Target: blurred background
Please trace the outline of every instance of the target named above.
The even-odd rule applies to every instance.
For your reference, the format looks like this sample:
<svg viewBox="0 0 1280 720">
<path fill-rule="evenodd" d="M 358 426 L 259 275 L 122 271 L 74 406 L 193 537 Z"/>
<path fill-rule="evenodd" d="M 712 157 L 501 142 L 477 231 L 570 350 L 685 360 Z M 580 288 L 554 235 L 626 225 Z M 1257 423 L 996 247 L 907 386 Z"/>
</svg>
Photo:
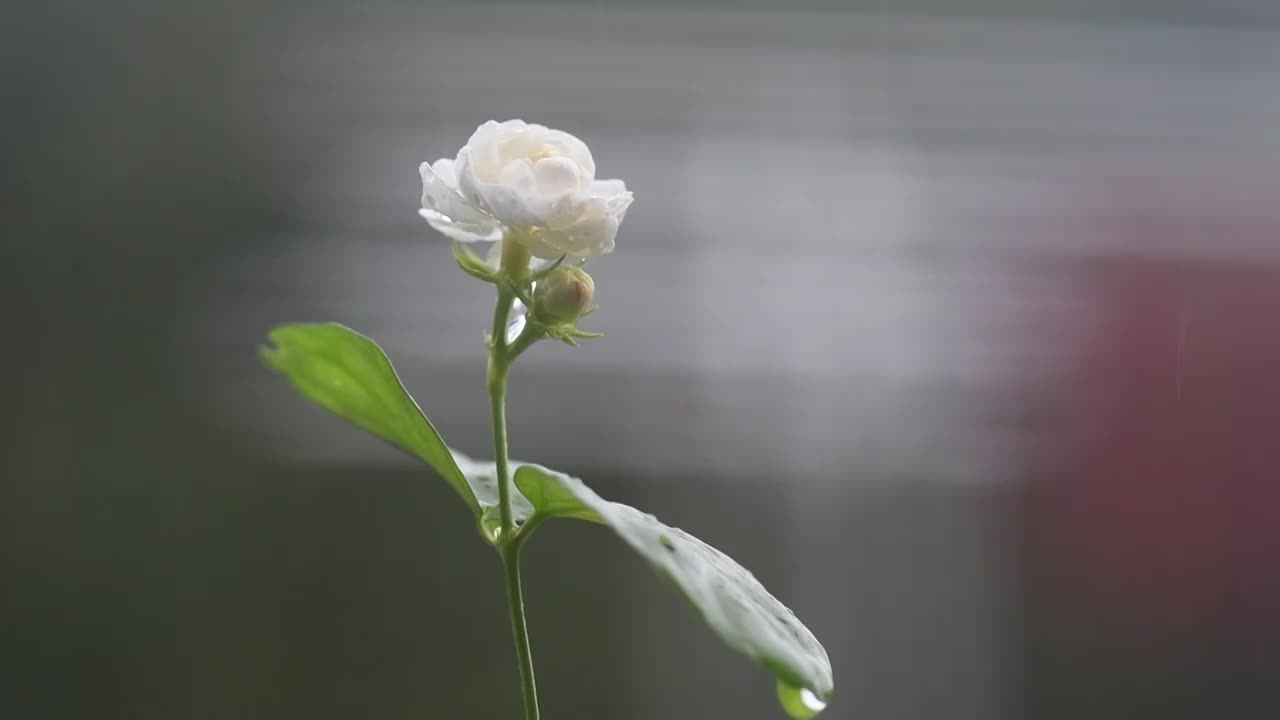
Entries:
<svg viewBox="0 0 1280 720">
<path fill-rule="evenodd" d="M 307 404 L 260 364 L 255 349 L 273 323 L 340 320 L 378 339 L 447 440 L 473 456 L 489 452 L 481 336 L 490 316 L 491 290 L 455 269 L 445 242 L 418 219 L 418 162 L 453 154 L 480 121 L 518 117 L 573 131 L 593 147 L 602 177 L 623 177 L 637 195 L 612 257 L 591 264 L 601 310 L 585 324 L 609 336 L 578 349 L 541 345 L 516 368 L 510 405 L 515 457 L 561 468 L 730 552 L 798 613 L 829 648 L 838 688 L 827 718 L 935 719 L 1280 717 L 1280 6 L 1267 0 L 634 2 L 15 3 L 0 10 L 3 89 L 0 406 L 0 713 L 4 718 L 519 718 L 519 700 L 498 568 L 451 491 L 422 467 Z M 564 522 L 545 527 L 527 554 L 527 595 L 546 718 L 780 718 L 767 674 L 723 648 L 670 589 L 602 529 Z"/>
</svg>

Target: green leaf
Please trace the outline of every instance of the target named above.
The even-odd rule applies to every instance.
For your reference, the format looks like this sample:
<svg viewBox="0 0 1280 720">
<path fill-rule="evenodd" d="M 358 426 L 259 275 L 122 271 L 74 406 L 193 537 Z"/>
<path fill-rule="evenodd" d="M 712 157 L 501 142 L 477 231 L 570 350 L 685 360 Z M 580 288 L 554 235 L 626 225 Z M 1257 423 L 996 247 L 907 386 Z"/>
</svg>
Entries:
<svg viewBox="0 0 1280 720">
<path fill-rule="evenodd" d="M 546 517 L 567 517 L 599 523 L 609 524 L 590 504 L 584 503 L 570 487 L 571 483 L 582 484 L 580 480 L 563 475 L 534 464 L 520 463 L 513 472 L 516 488 L 539 514 Z M 560 482 L 561 476 L 570 482 Z"/>
<path fill-rule="evenodd" d="M 726 644 L 763 665 L 776 676 L 783 708 L 796 717 L 813 717 L 833 694 L 833 678 L 827 653 L 811 632 L 747 570 L 725 554 L 677 528 L 670 527 L 632 507 L 602 499 L 578 479 L 537 465 L 525 464 L 514 472 L 514 482 L 540 515 L 596 520 L 612 528 L 630 547 L 676 585 Z"/>
<path fill-rule="evenodd" d="M 387 357 L 372 340 L 342 325 L 329 324 L 290 324 L 277 327 L 268 334 L 275 347 L 263 347 L 260 352 L 267 364 L 290 380 L 299 392 L 322 407 L 424 461 L 451 485 L 479 520 L 483 511 L 478 495 L 438 433 L 403 386 Z"/>
</svg>

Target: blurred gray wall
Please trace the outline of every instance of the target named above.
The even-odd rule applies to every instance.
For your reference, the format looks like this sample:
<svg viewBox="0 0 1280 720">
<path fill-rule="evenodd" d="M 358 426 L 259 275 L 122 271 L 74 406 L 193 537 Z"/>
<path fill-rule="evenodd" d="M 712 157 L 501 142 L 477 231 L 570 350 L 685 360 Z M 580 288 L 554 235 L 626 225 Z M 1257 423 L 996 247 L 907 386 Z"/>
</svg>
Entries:
<svg viewBox="0 0 1280 720">
<path fill-rule="evenodd" d="M 0 290 L 9 323 L 3 377 L 0 707 L 7 717 L 515 717 L 519 708 L 496 567 L 443 482 L 305 403 L 261 367 L 254 349 L 275 322 L 340 320 L 379 340 L 448 441 L 478 456 L 488 448 L 481 337 L 490 308 L 489 290 L 455 270 L 444 241 L 417 219 L 417 163 L 453 153 L 480 121 L 518 117 L 570 130 L 591 144 L 602 176 L 624 178 L 637 195 L 613 256 L 591 263 L 602 309 L 585 324 L 608 335 L 577 349 L 538 346 L 517 368 L 510 402 L 515 456 L 579 474 L 605 495 L 639 505 L 723 548 L 757 573 L 826 642 L 838 679 L 831 717 L 995 719 L 1053 715 L 1031 697 L 1015 505 L 1034 431 L 1020 413 L 1060 371 L 1059 345 L 1018 331 L 1028 319 L 1073 312 L 1076 289 L 1060 267 L 1119 256 L 1275 266 L 1280 169 L 1280 14 L 1271 3 L 613 3 L 54 5 L 5 8 L 5 235 Z M 778 717 L 767 675 L 721 648 L 668 589 L 596 528 L 549 526 L 527 553 L 533 635 L 547 717 Z M 1168 229 L 1147 241 L 1124 231 L 1139 220 Z"/>
</svg>

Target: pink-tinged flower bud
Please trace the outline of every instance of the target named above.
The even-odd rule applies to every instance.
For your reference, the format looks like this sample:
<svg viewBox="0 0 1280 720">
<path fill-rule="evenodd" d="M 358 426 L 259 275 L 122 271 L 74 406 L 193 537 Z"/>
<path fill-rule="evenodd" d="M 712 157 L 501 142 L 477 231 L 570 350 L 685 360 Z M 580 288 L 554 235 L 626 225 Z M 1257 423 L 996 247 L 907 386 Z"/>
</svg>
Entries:
<svg viewBox="0 0 1280 720">
<path fill-rule="evenodd" d="M 594 293 L 594 283 L 591 277 L 578 266 L 561 266 L 552 271 L 547 277 L 539 281 L 534 296 L 536 317 L 546 323 L 572 323 L 590 308 Z"/>
</svg>

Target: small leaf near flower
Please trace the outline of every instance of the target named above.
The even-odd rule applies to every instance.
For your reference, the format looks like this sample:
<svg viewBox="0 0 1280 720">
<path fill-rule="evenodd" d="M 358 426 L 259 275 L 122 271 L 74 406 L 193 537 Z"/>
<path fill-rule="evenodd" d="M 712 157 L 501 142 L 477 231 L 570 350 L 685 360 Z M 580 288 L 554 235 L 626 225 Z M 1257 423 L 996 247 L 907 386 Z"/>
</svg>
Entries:
<svg viewBox="0 0 1280 720">
<path fill-rule="evenodd" d="M 468 274 L 479 279 L 492 283 L 498 283 L 496 270 L 473 252 L 463 243 L 455 241 L 452 245 L 453 256 L 461 269 Z"/>
</svg>

